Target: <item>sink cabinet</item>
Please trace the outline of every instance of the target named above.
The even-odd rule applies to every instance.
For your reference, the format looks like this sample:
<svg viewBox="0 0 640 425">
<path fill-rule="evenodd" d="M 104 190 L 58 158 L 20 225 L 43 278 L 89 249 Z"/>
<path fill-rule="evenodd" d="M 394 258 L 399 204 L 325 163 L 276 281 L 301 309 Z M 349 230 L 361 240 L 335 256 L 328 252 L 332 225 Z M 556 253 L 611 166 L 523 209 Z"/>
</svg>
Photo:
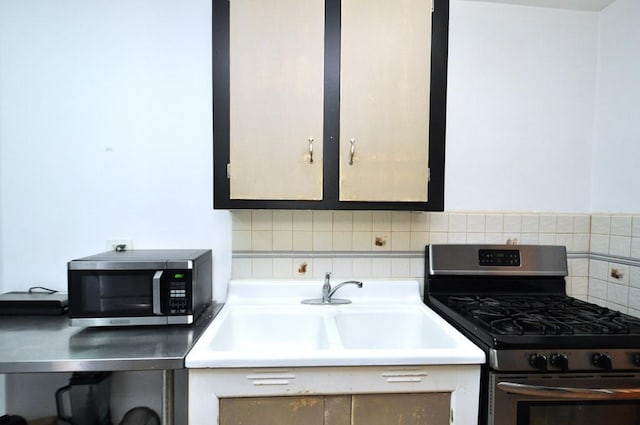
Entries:
<svg viewBox="0 0 640 425">
<path fill-rule="evenodd" d="M 479 365 L 441 365 L 437 366 L 375 366 L 341 367 L 189 369 L 189 425 L 217 424 L 224 425 L 464 425 L 478 422 Z"/>
<path fill-rule="evenodd" d="M 445 392 L 436 392 L 432 393 L 398 394 L 372 394 L 264 397 L 230 398 L 220 398 L 220 408 L 219 425 L 280 425 L 285 424 L 324 425 L 448 425 L 450 414 L 450 394 Z"/>
<path fill-rule="evenodd" d="M 448 20 L 448 0 L 415 0 L 400 2 L 381 0 L 231 0 L 213 0 L 214 208 L 384 209 L 439 210 L 444 209 L 444 154 Z"/>
</svg>

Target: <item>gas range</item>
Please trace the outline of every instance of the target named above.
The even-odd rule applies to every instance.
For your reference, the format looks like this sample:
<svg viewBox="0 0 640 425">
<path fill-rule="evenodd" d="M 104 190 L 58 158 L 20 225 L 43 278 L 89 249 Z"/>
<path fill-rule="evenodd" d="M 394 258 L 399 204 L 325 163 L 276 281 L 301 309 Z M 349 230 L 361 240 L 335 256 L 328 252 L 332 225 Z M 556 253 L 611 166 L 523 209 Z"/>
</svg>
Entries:
<svg viewBox="0 0 640 425">
<path fill-rule="evenodd" d="M 483 366 L 481 374 L 479 423 L 483 425 L 558 423 L 573 425 L 588 423 L 595 425 L 608 424 L 611 417 L 626 417 L 619 424 L 638 425 L 640 417 L 640 319 L 566 295 L 565 278 L 568 273 L 566 247 L 560 246 L 511 245 L 431 245 L 426 247 L 424 302 L 487 353 L 487 364 Z"/>
<path fill-rule="evenodd" d="M 427 269 L 425 275 L 425 302 L 444 317 L 487 352 L 490 367 L 497 370 L 555 370 L 559 371 L 580 370 L 640 370 L 640 319 L 568 296 L 565 291 L 565 277 L 567 273 L 566 248 L 558 246 L 461 245 L 430 245 L 427 254 Z"/>
</svg>

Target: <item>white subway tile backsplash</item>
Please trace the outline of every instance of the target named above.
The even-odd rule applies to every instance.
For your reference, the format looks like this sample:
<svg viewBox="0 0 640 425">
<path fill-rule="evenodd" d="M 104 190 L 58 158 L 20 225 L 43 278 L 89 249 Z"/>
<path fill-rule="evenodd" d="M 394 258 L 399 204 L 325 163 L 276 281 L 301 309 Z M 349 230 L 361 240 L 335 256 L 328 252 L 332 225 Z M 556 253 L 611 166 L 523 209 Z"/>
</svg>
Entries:
<svg viewBox="0 0 640 425">
<path fill-rule="evenodd" d="M 260 230 L 272 230 L 273 226 L 273 212 L 270 210 L 251 210 L 251 228 L 253 231 Z"/>
<path fill-rule="evenodd" d="M 273 251 L 273 232 L 270 230 L 253 230 L 251 233 L 251 249 L 255 251 Z"/>
<path fill-rule="evenodd" d="M 251 250 L 252 248 L 251 236 L 252 232 L 249 230 L 232 230 L 232 245 L 234 250 Z"/>
<path fill-rule="evenodd" d="M 373 228 L 372 222 L 373 216 L 371 212 L 363 211 L 357 211 L 353 213 L 353 230 L 356 231 L 371 232 Z"/>
<path fill-rule="evenodd" d="M 485 221 L 485 230 L 487 234 L 492 233 L 503 233 L 504 229 L 504 219 L 503 215 L 499 214 L 487 214 Z"/>
<path fill-rule="evenodd" d="M 313 231 L 313 251 L 331 251 L 333 248 L 333 232 L 329 231 Z"/>
<path fill-rule="evenodd" d="M 573 235 L 573 251 L 580 252 L 589 252 L 590 240 L 589 234 L 583 233 L 577 233 Z"/>
<path fill-rule="evenodd" d="M 391 258 L 391 276 L 394 278 L 411 278 L 411 262 L 409 258 Z"/>
<path fill-rule="evenodd" d="M 631 238 L 627 236 L 619 236 L 611 235 L 609 243 L 609 254 L 616 256 L 629 257 L 631 253 Z"/>
<path fill-rule="evenodd" d="M 486 219 L 485 215 L 479 214 L 468 214 L 467 219 L 467 227 L 466 231 L 470 233 L 485 233 L 485 227 Z"/>
<path fill-rule="evenodd" d="M 324 232 L 333 230 L 333 215 L 331 211 L 315 211 L 315 209 L 312 213 L 313 227 L 313 232 L 319 232 L 324 231 Z"/>
<path fill-rule="evenodd" d="M 555 233 L 557 225 L 557 216 L 553 215 L 540 215 L 539 228 L 540 233 Z"/>
<path fill-rule="evenodd" d="M 466 233 L 462 232 L 461 233 L 449 232 L 448 234 L 447 243 L 452 244 L 462 244 L 467 243 L 466 237 Z"/>
<path fill-rule="evenodd" d="M 333 258 L 333 269 L 332 267 L 333 274 L 337 279 L 346 278 L 344 279 L 353 277 L 353 262 L 351 258 Z M 337 280 L 333 282 L 338 282 Z"/>
<path fill-rule="evenodd" d="M 386 231 L 388 232 L 392 230 L 391 223 L 392 225 L 391 218 L 391 212 L 385 212 L 377 211 L 373 213 L 372 220 L 372 229 L 374 232 L 381 231 Z"/>
<path fill-rule="evenodd" d="M 522 233 L 522 217 L 519 215 L 505 215 L 503 220 L 504 232 L 508 234 L 513 233 Z"/>
<path fill-rule="evenodd" d="M 632 234 L 632 216 L 612 216 L 611 219 L 611 235 L 624 236 L 630 237 Z"/>
<path fill-rule="evenodd" d="M 232 229 L 240 231 L 251 231 L 252 227 L 252 214 L 250 210 L 241 210 L 239 211 L 233 211 L 232 216 Z"/>
<path fill-rule="evenodd" d="M 611 217 L 603 215 L 592 215 L 591 229 L 591 233 L 594 234 L 609 235 L 611 230 Z"/>
<path fill-rule="evenodd" d="M 425 246 L 430 243 L 429 232 L 420 232 L 422 231 L 414 232 L 416 231 L 410 233 L 410 251 L 424 251 Z"/>
<path fill-rule="evenodd" d="M 273 251 L 289 251 L 293 249 L 293 232 L 290 230 L 273 230 Z"/>
<path fill-rule="evenodd" d="M 309 231 L 309 232 L 313 231 L 313 219 L 312 212 L 307 210 L 302 211 L 294 210 L 292 218 L 292 229 L 295 231 Z"/>
<path fill-rule="evenodd" d="M 285 279 L 293 277 L 293 258 L 273 258 L 273 278 L 280 278 Z"/>
<path fill-rule="evenodd" d="M 609 240 L 610 236 L 602 234 L 591 234 L 590 243 L 590 251 L 593 253 L 598 253 L 605 254 L 609 252 Z"/>
<path fill-rule="evenodd" d="M 273 259 L 269 258 L 252 258 L 252 277 L 257 278 L 273 278 Z"/>
<path fill-rule="evenodd" d="M 430 224 L 430 232 L 448 232 L 448 215 L 443 213 L 436 213 L 431 215 Z"/>
<path fill-rule="evenodd" d="M 632 236 L 636 237 L 640 237 L 640 215 L 637 215 L 632 217 Z"/>
<path fill-rule="evenodd" d="M 371 231 L 354 231 L 353 236 L 352 247 L 354 251 L 373 251 L 373 235 Z"/>
<path fill-rule="evenodd" d="M 588 215 L 579 215 L 574 217 L 574 233 L 588 234 L 590 233 L 591 225 L 591 217 Z"/>
<path fill-rule="evenodd" d="M 353 248 L 353 233 L 344 231 L 334 231 L 332 234 L 332 245 L 333 243 L 332 250 L 335 251 L 351 251 Z"/>
<path fill-rule="evenodd" d="M 429 213 L 423 212 L 412 212 L 411 215 L 411 232 L 428 232 L 430 229 L 429 223 L 430 221 L 430 217 Z"/>
<path fill-rule="evenodd" d="M 333 220 L 333 232 L 351 232 L 353 229 L 353 214 L 354 213 L 350 212 L 339 211 L 334 213 Z"/>
<path fill-rule="evenodd" d="M 392 231 L 391 236 L 391 251 L 409 251 L 411 247 L 411 232 L 407 231 Z"/>
<path fill-rule="evenodd" d="M 273 278 L 322 279 L 324 272 L 330 271 L 339 276 L 369 278 L 409 278 L 422 281 L 424 277 L 424 247 L 429 244 L 458 243 L 504 243 L 565 245 L 570 254 L 567 290 L 571 295 L 640 314 L 640 267 L 632 264 L 640 264 L 640 215 L 618 214 L 582 214 L 453 212 L 265 210 L 232 210 L 232 244 L 234 252 L 246 252 L 238 258 L 232 258 L 232 278 Z M 256 251 L 261 254 L 247 257 L 247 251 Z M 599 256 L 604 260 L 595 260 Z"/>
<path fill-rule="evenodd" d="M 390 278 L 392 275 L 391 258 L 376 258 L 372 263 L 372 275 L 381 278 Z"/>
<path fill-rule="evenodd" d="M 557 217 L 556 226 L 556 232 L 559 233 L 569 233 L 569 234 L 574 232 L 574 217 L 570 215 L 561 215 Z"/>
<path fill-rule="evenodd" d="M 540 228 L 539 215 L 524 215 L 522 218 L 522 233 L 538 233 Z"/>
<path fill-rule="evenodd" d="M 369 257 L 370 258 L 353 258 L 353 277 L 358 278 L 367 278 L 376 277 L 372 275 L 372 263 L 373 259 Z"/>
<path fill-rule="evenodd" d="M 631 240 L 631 257 L 636 259 L 640 259 L 640 237 L 633 237 Z"/>
<path fill-rule="evenodd" d="M 391 230 L 395 232 L 396 231 L 407 231 L 407 232 L 411 230 L 411 213 L 406 211 L 399 212 L 391 212 Z"/>
<path fill-rule="evenodd" d="M 313 232 L 309 230 L 310 231 L 292 231 L 292 245 L 294 251 L 311 251 L 313 248 Z"/>
<path fill-rule="evenodd" d="M 631 286 L 635 288 L 640 289 L 640 267 L 629 267 L 629 286 Z"/>
<path fill-rule="evenodd" d="M 293 228 L 293 212 L 289 210 L 277 210 L 273 212 L 273 230 L 287 230 L 291 231 Z"/>
<path fill-rule="evenodd" d="M 456 213 L 456 214 L 449 214 L 448 233 L 463 233 L 467 231 L 467 214 L 461 214 Z"/>
</svg>

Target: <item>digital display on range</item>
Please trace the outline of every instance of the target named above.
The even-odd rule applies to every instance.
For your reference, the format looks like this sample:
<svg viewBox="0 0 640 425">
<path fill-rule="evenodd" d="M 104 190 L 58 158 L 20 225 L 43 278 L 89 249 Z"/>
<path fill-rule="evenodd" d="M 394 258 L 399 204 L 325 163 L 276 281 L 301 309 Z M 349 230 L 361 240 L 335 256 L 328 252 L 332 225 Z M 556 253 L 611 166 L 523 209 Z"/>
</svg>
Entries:
<svg viewBox="0 0 640 425">
<path fill-rule="evenodd" d="M 516 249 L 510 250 L 481 249 L 479 252 L 479 265 L 482 266 L 521 266 L 520 255 L 520 251 Z"/>
</svg>

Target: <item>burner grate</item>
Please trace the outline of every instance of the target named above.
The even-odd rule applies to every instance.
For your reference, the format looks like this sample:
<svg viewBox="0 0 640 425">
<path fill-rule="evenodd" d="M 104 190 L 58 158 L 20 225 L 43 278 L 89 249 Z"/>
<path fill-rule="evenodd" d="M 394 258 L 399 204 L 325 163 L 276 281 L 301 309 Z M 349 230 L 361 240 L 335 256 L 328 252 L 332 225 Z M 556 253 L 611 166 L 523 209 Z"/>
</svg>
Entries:
<svg viewBox="0 0 640 425">
<path fill-rule="evenodd" d="M 492 333 L 503 335 L 595 335 L 618 334 L 640 334 L 640 320 L 609 309 L 566 296 L 554 295 L 506 295 L 484 296 L 457 296 L 449 296 L 446 301 L 449 307 L 465 316 L 478 326 Z"/>
</svg>

